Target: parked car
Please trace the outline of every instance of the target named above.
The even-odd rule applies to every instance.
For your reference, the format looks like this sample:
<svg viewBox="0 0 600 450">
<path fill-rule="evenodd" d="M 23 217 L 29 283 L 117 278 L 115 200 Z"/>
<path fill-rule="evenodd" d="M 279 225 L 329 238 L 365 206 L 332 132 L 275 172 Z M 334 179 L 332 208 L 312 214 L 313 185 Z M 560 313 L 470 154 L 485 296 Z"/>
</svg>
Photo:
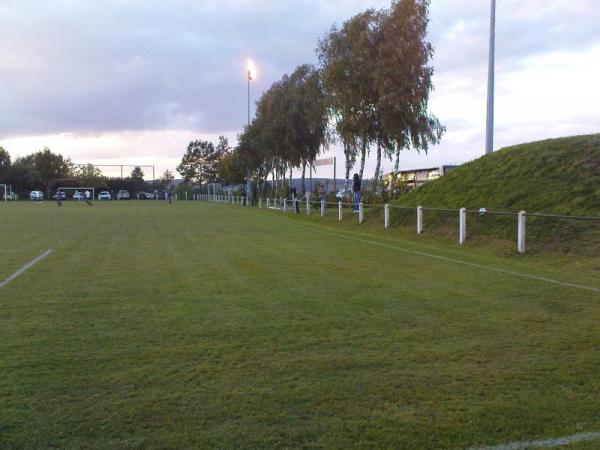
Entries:
<svg viewBox="0 0 600 450">
<path fill-rule="evenodd" d="M 84 193 L 77 191 L 73 194 L 72 199 L 75 200 L 84 200 L 85 198 L 85 197 Z"/>
<path fill-rule="evenodd" d="M 117 194 L 117 199 L 120 200 L 130 199 L 130 194 L 128 190 L 119 190 Z"/>
<path fill-rule="evenodd" d="M 57 191 L 53 197 L 54 199 L 58 199 L 60 195 L 60 199 L 62 200 L 65 200 L 66 198 L 66 192 L 62 191 Z"/>
<path fill-rule="evenodd" d="M 167 198 L 167 191 L 161 190 L 156 190 L 155 192 L 154 190 L 153 198 L 157 200 L 166 200 Z"/>
<path fill-rule="evenodd" d="M 30 194 L 30 200 L 35 201 L 42 201 L 43 199 L 43 193 L 40 191 L 31 191 Z"/>
<path fill-rule="evenodd" d="M 107 191 L 103 191 L 98 194 L 98 200 L 111 200 L 112 198 L 111 193 Z"/>
<path fill-rule="evenodd" d="M 341 189 L 337 191 L 336 196 L 336 198 L 340 201 L 344 200 L 345 199 L 352 198 L 352 190 L 349 188 L 344 188 L 346 189 Z"/>
<path fill-rule="evenodd" d="M 148 199 L 150 194 L 145 193 L 147 192 L 141 191 L 137 193 L 137 195 L 138 200 L 144 200 Z"/>
</svg>

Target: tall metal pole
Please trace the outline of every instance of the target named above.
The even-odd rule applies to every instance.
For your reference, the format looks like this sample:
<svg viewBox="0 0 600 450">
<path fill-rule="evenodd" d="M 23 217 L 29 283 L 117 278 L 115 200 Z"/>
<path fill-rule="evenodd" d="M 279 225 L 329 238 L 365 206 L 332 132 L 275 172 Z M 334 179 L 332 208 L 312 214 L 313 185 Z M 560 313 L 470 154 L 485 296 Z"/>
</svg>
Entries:
<svg viewBox="0 0 600 450">
<path fill-rule="evenodd" d="M 496 0 L 491 0 L 490 26 L 489 45 L 488 77 L 487 100 L 486 138 L 485 155 L 493 153 L 494 129 L 494 92 L 495 58 L 495 22 Z"/>
<path fill-rule="evenodd" d="M 247 111 L 248 117 L 247 115 L 247 120 L 248 128 L 250 125 L 250 89 L 251 73 L 249 69 L 248 72 L 248 106 Z"/>
<path fill-rule="evenodd" d="M 247 80 L 248 86 L 248 116 L 247 118 L 248 130 L 250 126 L 250 82 L 252 78 L 252 74 L 250 70 L 248 70 L 247 74 L 248 82 Z M 250 180 L 250 174 L 248 166 L 247 168 L 247 175 L 246 198 L 246 206 L 248 206 L 248 199 L 251 194 L 250 191 L 251 187 Z"/>
</svg>

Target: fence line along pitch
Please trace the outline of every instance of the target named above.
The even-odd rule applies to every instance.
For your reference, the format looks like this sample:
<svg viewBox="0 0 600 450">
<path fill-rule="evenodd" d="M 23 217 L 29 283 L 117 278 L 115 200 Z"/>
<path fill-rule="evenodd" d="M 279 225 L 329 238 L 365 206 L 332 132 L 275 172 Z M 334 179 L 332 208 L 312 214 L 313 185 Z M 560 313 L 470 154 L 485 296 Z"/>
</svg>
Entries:
<svg viewBox="0 0 600 450">
<path fill-rule="evenodd" d="M 364 204 L 360 202 L 358 212 L 358 220 L 361 225 L 364 221 L 364 207 L 375 208 L 383 206 L 384 220 L 384 225 L 386 229 L 391 227 L 390 209 L 416 210 L 417 220 L 417 234 L 422 234 L 424 230 L 423 211 L 458 213 L 459 230 L 458 243 L 463 246 L 467 239 L 467 214 L 508 216 L 517 218 L 517 248 L 519 253 L 524 254 L 526 250 L 526 216 L 545 218 L 569 220 L 579 220 L 600 222 L 600 217 L 586 216 L 574 216 L 554 214 L 518 212 L 477 210 L 462 208 L 458 209 L 444 208 L 430 208 L 421 206 L 413 207 L 407 207 L 384 204 Z M 343 221 L 343 210 L 344 206 L 354 207 L 353 203 L 338 202 L 338 203 L 322 201 L 323 202 L 295 199 L 289 199 L 284 197 L 274 198 L 266 197 L 266 204 L 268 209 L 287 211 L 288 201 L 292 210 L 296 212 L 295 203 L 306 207 L 306 214 L 310 215 L 313 206 L 320 206 L 320 216 L 326 216 L 327 205 L 338 206 L 338 220 Z M 240 206 L 250 206 L 248 197 L 222 196 L 201 194 L 196 196 L 196 199 L 219 202 L 229 204 L 238 204 L 238 198 Z M 259 198 L 255 206 L 262 208 L 262 198 Z"/>
</svg>

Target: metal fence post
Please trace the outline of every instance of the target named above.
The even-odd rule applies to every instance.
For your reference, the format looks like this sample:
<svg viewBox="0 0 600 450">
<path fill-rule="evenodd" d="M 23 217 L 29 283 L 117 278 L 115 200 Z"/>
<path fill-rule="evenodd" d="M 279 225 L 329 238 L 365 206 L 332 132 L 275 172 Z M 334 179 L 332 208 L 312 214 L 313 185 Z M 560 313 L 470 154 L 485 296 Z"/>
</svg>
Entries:
<svg viewBox="0 0 600 450">
<path fill-rule="evenodd" d="M 321 217 L 324 217 L 325 215 L 325 205 L 326 205 L 324 201 L 321 201 Z"/>
<path fill-rule="evenodd" d="M 363 204 L 361 201 L 359 204 L 359 223 L 362 224 L 364 219 L 363 208 Z"/>
<path fill-rule="evenodd" d="M 518 216 L 518 253 L 524 254 L 526 250 L 526 211 L 519 211 Z"/>
<path fill-rule="evenodd" d="M 259 197 L 259 209 L 262 209 L 262 197 Z"/>
<path fill-rule="evenodd" d="M 459 244 L 464 244 L 466 240 L 466 231 L 467 233 L 466 227 L 467 225 L 466 220 L 467 218 L 466 213 L 466 209 L 464 208 L 460 208 L 459 213 Z"/>
<path fill-rule="evenodd" d="M 387 203 L 384 207 L 384 226 L 386 229 L 389 228 L 390 224 L 390 205 L 388 204 Z"/>
<path fill-rule="evenodd" d="M 287 211 L 287 201 L 285 198 L 281 200 L 283 200 L 283 212 L 286 213 Z"/>
<path fill-rule="evenodd" d="M 306 211 L 307 215 L 310 215 L 310 203 L 308 198 L 307 196 L 306 203 Z"/>
<path fill-rule="evenodd" d="M 423 232 L 423 207 L 418 205 L 417 210 L 417 234 L 422 234 Z"/>
<path fill-rule="evenodd" d="M 338 211 L 339 221 L 342 221 L 343 217 L 343 208 L 342 201 L 339 201 L 338 206 Z"/>
</svg>

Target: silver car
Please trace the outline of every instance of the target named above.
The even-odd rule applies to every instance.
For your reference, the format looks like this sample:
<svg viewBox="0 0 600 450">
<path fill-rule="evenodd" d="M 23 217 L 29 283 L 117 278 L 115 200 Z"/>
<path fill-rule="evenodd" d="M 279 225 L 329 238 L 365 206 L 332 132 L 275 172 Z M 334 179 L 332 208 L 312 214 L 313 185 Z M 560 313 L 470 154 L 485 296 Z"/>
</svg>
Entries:
<svg viewBox="0 0 600 450">
<path fill-rule="evenodd" d="M 40 191 L 31 191 L 30 194 L 30 200 L 35 201 L 42 201 L 43 199 L 43 193 Z"/>
</svg>

